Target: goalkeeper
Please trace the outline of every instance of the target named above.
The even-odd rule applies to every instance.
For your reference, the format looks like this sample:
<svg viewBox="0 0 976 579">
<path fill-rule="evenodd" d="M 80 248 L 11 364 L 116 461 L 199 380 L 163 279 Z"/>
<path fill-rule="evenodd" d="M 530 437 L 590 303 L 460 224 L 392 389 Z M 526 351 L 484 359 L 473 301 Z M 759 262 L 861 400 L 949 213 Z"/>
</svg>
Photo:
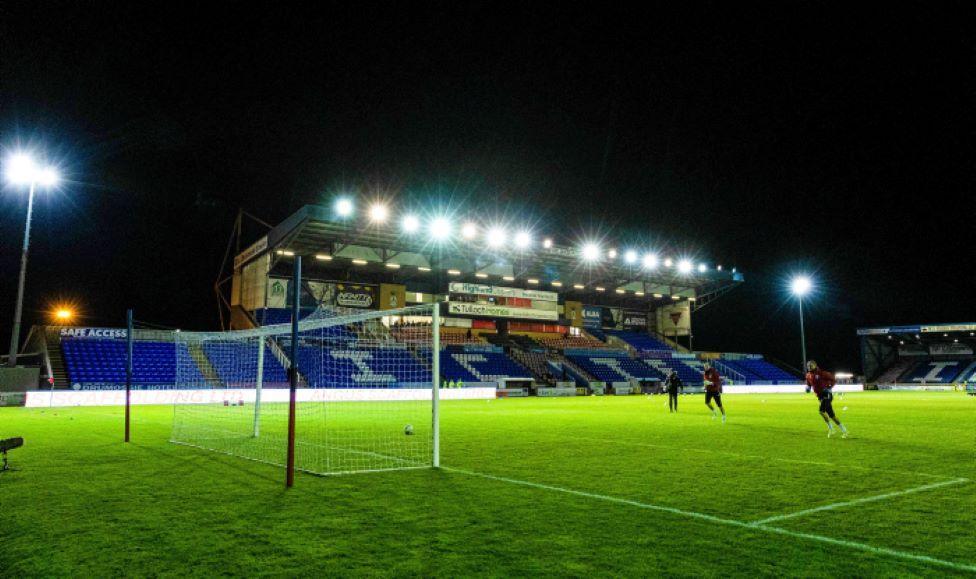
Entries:
<svg viewBox="0 0 976 579">
<path fill-rule="evenodd" d="M 704 365 L 703 379 L 705 384 L 706 393 L 705 400 L 706 405 L 712 413 L 712 419 L 716 419 L 717 415 L 715 408 L 710 404 L 713 399 L 721 413 L 721 418 L 723 425 L 726 421 L 726 412 L 722 403 L 721 397 L 722 391 L 722 378 L 716 369 L 706 362 Z"/>
<path fill-rule="evenodd" d="M 808 391 L 812 389 L 820 402 L 819 411 L 828 428 L 828 438 L 834 434 L 834 429 L 831 420 L 835 423 L 842 433 L 842 438 L 848 438 L 848 431 L 836 416 L 832 405 L 833 399 L 833 394 L 832 390 L 836 383 L 834 375 L 826 370 L 819 368 L 815 360 L 810 360 L 807 365 L 806 383 Z"/>
<path fill-rule="evenodd" d="M 684 385 L 677 373 L 675 369 L 671 369 L 665 381 L 665 386 L 669 399 L 669 411 L 675 414 L 678 410 L 678 396 L 679 390 L 683 391 Z"/>
</svg>

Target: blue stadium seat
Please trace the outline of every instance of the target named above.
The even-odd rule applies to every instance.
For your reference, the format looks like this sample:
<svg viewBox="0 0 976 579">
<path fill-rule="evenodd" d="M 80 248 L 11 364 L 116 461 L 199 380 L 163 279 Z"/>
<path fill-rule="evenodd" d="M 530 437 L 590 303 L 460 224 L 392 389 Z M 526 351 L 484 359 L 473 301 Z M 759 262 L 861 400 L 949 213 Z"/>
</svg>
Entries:
<svg viewBox="0 0 976 579">
<path fill-rule="evenodd" d="M 632 359 L 623 352 L 609 350 L 604 352 L 584 354 L 580 353 L 567 353 L 566 357 L 571 361 L 598 380 L 605 382 L 626 382 L 632 379 L 643 381 L 661 381 L 665 377 L 657 370 L 639 360 Z"/>
<path fill-rule="evenodd" d="M 645 357 L 643 362 L 656 369 L 663 377 L 670 371 L 676 371 L 678 376 L 682 382 L 689 386 L 702 384 L 703 380 L 703 367 L 701 362 L 696 359 L 684 358 L 676 358 L 669 356 L 662 356 L 658 357 Z"/>
<path fill-rule="evenodd" d="M 946 383 L 952 383 L 968 365 L 968 362 L 957 360 L 925 360 L 916 364 L 907 371 L 899 380 L 900 382 L 931 383 L 941 384 Z"/>
<path fill-rule="evenodd" d="M 73 384 L 124 384 L 126 377 L 126 340 L 95 338 L 63 338 L 61 346 L 69 381 Z M 143 387 L 147 386 L 171 388 L 175 385 L 177 363 L 182 369 L 182 378 L 187 382 L 199 384 L 203 382 L 203 377 L 190 355 L 185 344 L 177 344 L 170 342 L 134 341 L 133 346 L 133 384 Z"/>
<path fill-rule="evenodd" d="M 471 383 L 480 381 L 478 377 L 459 363 L 454 357 L 451 352 L 442 350 L 440 354 L 440 372 L 444 380 L 449 381 L 459 381 Z"/>
<path fill-rule="evenodd" d="M 801 383 L 803 379 L 784 370 L 760 357 L 756 358 L 721 359 L 720 363 L 726 365 L 746 378 L 746 384 L 752 384 L 768 383 L 775 384 L 792 384 Z"/>
<path fill-rule="evenodd" d="M 234 387 L 238 384 L 253 388 L 257 371 L 258 355 L 256 344 L 248 344 L 237 342 L 207 342 L 203 344 L 204 352 L 221 381 L 228 387 Z M 265 346 L 263 365 L 263 385 L 268 387 L 281 386 L 288 383 L 286 370 L 275 356 L 269 347 Z"/>
<path fill-rule="evenodd" d="M 630 331 L 616 330 L 607 330 L 605 334 L 617 337 L 630 345 L 640 352 L 647 351 L 674 351 L 671 347 L 656 338 L 649 335 L 649 334 Z"/>
<path fill-rule="evenodd" d="M 453 352 L 448 356 L 452 359 L 478 382 L 494 382 L 505 379 L 532 379 L 531 373 L 526 369 L 501 352 L 478 351 L 470 352 Z"/>
<path fill-rule="evenodd" d="M 393 347 L 383 348 L 330 347 L 326 346 L 302 344 L 299 348 L 298 369 L 312 388 L 393 388 L 408 387 L 433 381 L 431 371 L 423 366 L 415 356 L 405 348 Z"/>
</svg>

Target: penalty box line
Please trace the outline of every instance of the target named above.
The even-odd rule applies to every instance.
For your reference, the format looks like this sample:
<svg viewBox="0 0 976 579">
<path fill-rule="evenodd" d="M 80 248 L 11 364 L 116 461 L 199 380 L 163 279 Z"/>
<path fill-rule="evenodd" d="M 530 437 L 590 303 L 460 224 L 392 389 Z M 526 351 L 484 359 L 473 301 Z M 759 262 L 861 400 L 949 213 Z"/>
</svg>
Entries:
<svg viewBox="0 0 976 579">
<path fill-rule="evenodd" d="M 760 523 L 752 523 L 720 517 L 712 515 L 612 496 L 488 474 L 445 466 L 440 466 L 442 470 L 505 483 L 624 505 L 686 517 L 721 525 L 754 530 L 843 547 L 905 560 L 924 563 L 966 572 L 976 572 L 976 564 L 962 563 L 944 560 L 924 555 L 819 535 L 789 530 Z"/>
<path fill-rule="evenodd" d="M 791 513 L 774 516 L 755 521 L 751 525 L 763 525 L 773 522 L 807 515 L 819 512 L 884 500 L 891 498 L 922 492 L 943 487 L 967 483 L 970 479 L 962 478 L 954 479 L 887 493 L 824 505 Z"/>
</svg>

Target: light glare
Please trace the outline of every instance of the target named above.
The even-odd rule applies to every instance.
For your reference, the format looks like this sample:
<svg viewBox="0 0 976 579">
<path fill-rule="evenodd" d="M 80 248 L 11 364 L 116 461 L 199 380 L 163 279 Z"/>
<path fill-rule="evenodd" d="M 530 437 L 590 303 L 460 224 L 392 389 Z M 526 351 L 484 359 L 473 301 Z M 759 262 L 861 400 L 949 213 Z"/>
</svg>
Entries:
<svg viewBox="0 0 976 579">
<path fill-rule="evenodd" d="M 505 245 L 507 233 L 503 227 L 496 226 L 489 229 L 486 234 L 486 241 L 489 247 L 497 249 Z"/>
<path fill-rule="evenodd" d="M 593 262 L 599 259 L 600 253 L 600 248 L 597 244 L 593 243 L 587 243 L 582 246 L 581 253 L 583 260 L 587 262 Z"/>
<path fill-rule="evenodd" d="M 531 236 L 528 232 L 524 231 L 520 231 L 515 235 L 514 242 L 516 247 L 520 249 L 528 249 L 531 245 Z"/>
<path fill-rule="evenodd" d="M 38 173 L 37 179 L 38 183 L 45 187 L 54 187 L 59 183 L 60 177 L 56 169 L 52 167 L 46 167 Z"/>
<path fill-rule="evenodd" d="M 353 213 L 354 207 L 352 200 L 346 197 L 342 197 L 337 200 L 335 204 L 335 210 L 338 216 L 343 217 L 348 217 Z"/>
<path fill-rule="evenodd" d="M 429 231 L 432 238 L 439 241 L 447 239 L 451 233 L 451 226 L 449 221 L 443 217 L 437 217 L 430 222 L 429 227 Z"/>
<path fill-rule="evenodd" d="M 375 203 L 370 207 L 369 214 L 370 220 L 376 223 L 384 223 L 387 219 L 389 215 L 389 210 L 387 206 L 381 203 Z"/>
<path fill-rule="evenodd" d="M 808 276 L 802 275 L 794 278 L 791 283 L 791 290 L 793 294 L 799 297 L 805 296 L 812 289 L 812 281 Z"/>
<path fill-rule="evenodd" d="M 17 184 L 27 184 L 34 180 L 38 169 L 30 155 L 23 153 L 17 153 L 8 158 L 5 164 L 5 177 L 10 183 Z"/>
<path fill-rule="evenodd" d="M 477 226 L 472 222 L 467 222 L 462 225 L 461 232 L 463 238 L 470 240 L 475 238 L 477 234 Z"/>
<path fill-rule="evenodd" d="M 643 259 L 643 267 L 646 269 L 655 269 L 658 265 L 658 259 L 657 255 L 653 254 L 646 254 Z"/>
<path fill-rule="evenodd" d="M 680 273 L 685 274 L 690 273 L 693 268 L 691 261 L 686 259 L 681 259 L 678 264 L 678 269 Z"/>
<path fill-rule="evenodd" d="M 405 233 L 414 233 L 418 231 L 420 227 L 420 221 L 416 216 L 412 215 L 408 215 L 403 218 L 402 223 L 402 228 Z"/>
<path fill-rule="evenodd" d="M 636 251 L 632 250 L 625 251 L 624 259 L 627 264 L 635 264 L 638 259 L 638 255 Z"/>
</svg>

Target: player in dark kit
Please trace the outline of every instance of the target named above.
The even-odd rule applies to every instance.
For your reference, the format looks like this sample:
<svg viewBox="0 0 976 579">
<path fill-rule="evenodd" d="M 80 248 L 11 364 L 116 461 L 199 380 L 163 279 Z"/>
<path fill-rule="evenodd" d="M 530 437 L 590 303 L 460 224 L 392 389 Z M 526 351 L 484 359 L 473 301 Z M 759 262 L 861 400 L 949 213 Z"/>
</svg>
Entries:
<svg viewBox="0 0 976 579">
<path fill-rule="evenodd" d="M 706 394 L 705 402 L 712 414 L 713 420 L 717 415 L 715 409 L 710 403 L 713 399 L 721 412 L 722 422 L 726 423 L 726 413 L 721 400 L 722 386 L 722 379 L 717 370 L 706 362 L 703 367 L 705 368 L 703 377 L 705 382 Z"/>
<path fill-rule="evenodd" d="M 847 438 L 849 432 L 836 416 L 832 406 L 833 396 L 832 390 L 836 382 L 833 374 L 818 367 L 816 361 L 810 360 L 807 365 L 806 381 L 808 389 L 812 389 L 820 402 L 819 411 L 828 428 L 828 438 L 834 434 L 834 428 L 831 419 L 835 423 L 842 433 L 842 438 Z"/>
<path fill-rule="evenodd" d="M 678 375 L 676 370 L 671 369 L 665 381 L 665 385 L 669 398 L 669 410 L 673 413 L 678 411 L 678 397 L 679 389 L 683 391 L 684 385 Z"/>
</svg>

